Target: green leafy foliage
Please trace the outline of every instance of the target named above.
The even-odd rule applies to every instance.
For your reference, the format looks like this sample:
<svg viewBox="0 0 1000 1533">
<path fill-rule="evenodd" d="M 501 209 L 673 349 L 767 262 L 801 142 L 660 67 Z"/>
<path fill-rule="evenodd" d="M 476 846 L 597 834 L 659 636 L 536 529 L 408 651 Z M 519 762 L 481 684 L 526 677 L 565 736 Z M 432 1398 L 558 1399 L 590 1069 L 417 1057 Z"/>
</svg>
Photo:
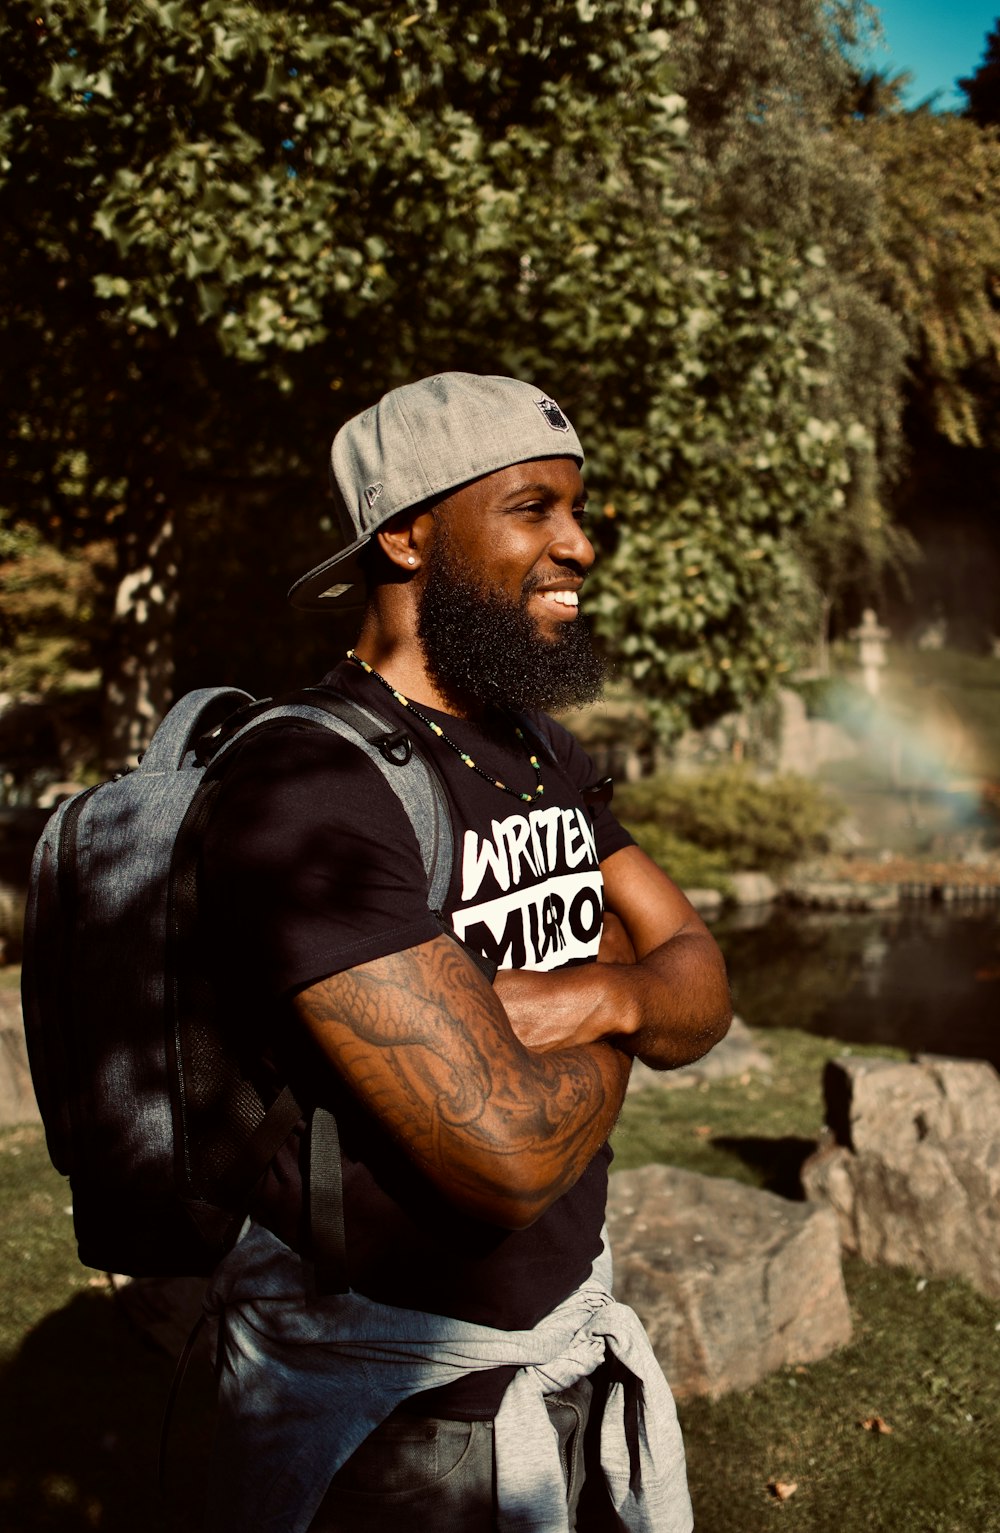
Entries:
<svg viewBox="0 0 1000 1533">
<path fill-rule="evenodd" d="M 920 417 L 952 444 L 1000 447 L 996 424 L 1000 369 L 1000 139 L 970 121 L 951 115 L 919 111 L 887 114 L 853 126 L 847 135 L 879 171 L 882 240 L 868 258 L 868 280 L 897 316 L 906 337 L 912 396 L 920 403 Z"/>
<path fill-rule="evenodd" d="M 628 822 L 628 828 L 641 848 L 683 889 L 716 889 L 725 895 L 731 887 L 728 875 L 733 866 L 724 852 L 698 845 L 678 834 L 659 821 L 650 819 L 642 821 L 633 820 Z"/>
<path fill-rule="evenodd" d="M 815 0 L 762 0 L 751 7 L 734 0 L 705 0 L 677 29 L 678 86 L 689 102 L 692 152 L 683 166 L 683 180 L 703 210 L 706 240 L 722 262 L 736 259 L 762 242 L 798 266 L 800 299 L 825 318 L 830 336 L 820 395 L 810 411 L 841 455 L 841 472 L 832 493 L 787 531 L 807 594 L 797 601 L 823 642 L 831 611 L 861 588 L 869 599 L 884 570 L 903 564 L 911 549 L 892 527 L 887 494 L 901 460 L 900 412 L 905 349 L 900 319 L 862 273 L 881 241 L 877 166 L 839 128 L 846 107 L 853 112 L 858 88 L 852 49 L 872 30 L 873 8 L 851 0 L 823 6 Z M 789 376 L 787 393 L 801 400 L 805 378 Z"/>
<path fill-rule="evenodd" d="M 659 366 L 670 356 L 669 371 L 649 368 L 651 390 L 643 423 L 607 445 L 618 457 L 606 467 L 599 421 L 593 421 L 597 478 L 614 486 L 604 514 L 618 530 L 595 574 L 597 629 L 642 694 L 661 733 L 670 735 L 754 701 L 791 667 L 810 612 L 811 586 L 791 538 L 842 501 L 848 471 L 846 438 L 839 424 L 825 415 L 823 400 L 832 335 L 827 318 L 801 292 L 788 265 L 774 259 L 727 274 L 704 272 L 700 305 L 689 308 L 685 326 L 666 330 L 651 294 L 647 333 L 659 341 Z M 608 421 L 630 418 L 625 407 Z"/>
<path fill-rule="evenodd" d="M 810 591 L 790 538 L 835 510 L 849 476 L 851 446 L 842 416 L 829 407 L 833 317 L 810 290 L 806 258 L 755 237 L 723 258 L 680 179 L 688 125 L 676 82 L 674 30 L 692 8 L 683 0 L 485 4 L 249 5 L 239 0 L 131 5 L 84 0 L 13 0 L 0 24 L 6 71 L 0 105 L 0 226 L 5 258 L 0 323 L 7 354 L 4 499 L 60 548 L 112 537 L 119 597 L 105 657 L 106 675 L 152 674 L 169 686 L 171 590 L 178 596 L 178 663 L 185 683 L 224 669 L 211 645 L 226 643 L 226 672 L 268 686 L 322 643 L 279 615 L 281 587 L 325 549 L 321 456 L 335 425 L 391 385 L 450 366 L 534 378 L 571 412 L 586 444 L 603 558 L 592 603 L 601 640 L 642 687 L 661 734 L 754 699 L 790 664 Z M 53 467 L 68 449 L 82 466 L 79 490 L 67 489 Z M 265 655 L 254 629 L 274 604 Z M 248 596 L 240 609 L 236 547 Z M 116 708 L 136 697 L 119 684 Z"/>
<path fill-rule="evenodd" d="M 838 806 L 815 782 L 788 774 L 761 781 L 746 769 L 734 766 L 709 770 L 692 776 L 658 775 L 620 788 L 616 793 L 616 811 L 638 840 L 652 827 L 654 836 L 666 832 L 722 857 L 730 870 L 778 870 L 827 850 L 829 833 L 841 815 Z"/>
<path fill-rule="evenodd" d="M 44 692 L 64 685 L 71 672 L 92 670 L 100 632 L 97 616 L 103 597 L 102 577 L 113 557 L 108 541 L 90 543 L 67 552 L 44 540 L 37 528 L 23 522 L 7 527 L 0 512 L 0 690 L 12 694 Z"/>
</svg>

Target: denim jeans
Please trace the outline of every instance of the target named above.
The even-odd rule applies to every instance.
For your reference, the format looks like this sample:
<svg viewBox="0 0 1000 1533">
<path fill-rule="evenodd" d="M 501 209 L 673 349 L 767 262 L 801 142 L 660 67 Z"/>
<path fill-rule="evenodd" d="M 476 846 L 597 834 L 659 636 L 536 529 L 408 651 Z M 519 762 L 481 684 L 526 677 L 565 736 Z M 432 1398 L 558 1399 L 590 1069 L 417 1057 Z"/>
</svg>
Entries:
<svg viewBox="0 0 1000 1533">
<path fill-rule="evenodd" d="M 493 1421 L 456 1421 L 396 1414 L 377 1428 L 334 1478 L 308 1533 L 495 1533 Z M 593 1385 L 586 1377 L 571 1388 L 546 1398 L 546 1408 L 558 1435 L 566 1485 L 570 1533 L 577 1528 L 576 1513 L 585 1478 L 584 1445 Z"/>
</svg>

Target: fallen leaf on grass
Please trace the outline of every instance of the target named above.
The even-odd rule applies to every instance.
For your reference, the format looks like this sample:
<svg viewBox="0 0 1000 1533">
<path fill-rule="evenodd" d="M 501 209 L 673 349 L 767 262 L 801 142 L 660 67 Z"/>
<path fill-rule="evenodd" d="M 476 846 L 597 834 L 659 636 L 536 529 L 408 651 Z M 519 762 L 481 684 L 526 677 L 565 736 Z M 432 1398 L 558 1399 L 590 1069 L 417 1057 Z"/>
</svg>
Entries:
<svg viewBox="0 0 1000 1533">
<path fill-rule="evenodd" d="M 870 1417 L 863 1419 L 860 1424 L 862 1428 L 870 1432 L 881 1435 L 891 1435 L 895 1429 L 889 1424 L 879 1415 L 875 1415 Z"/>
<path fill-rule="evenodd" d="M 705 1138 L 710 1136 L 713 1130 L 711 1125 L 699 1125 L 694 1127 L 693 1131 L 696 1137 Z"/>
<path fill-rule="evenodd" d="M 782 1502 L 788 1500 L 798 1489 L 797 1482 L 772 1479 L 767 1482 L 767 1488 L 775 1498 Z"/>
</svg>

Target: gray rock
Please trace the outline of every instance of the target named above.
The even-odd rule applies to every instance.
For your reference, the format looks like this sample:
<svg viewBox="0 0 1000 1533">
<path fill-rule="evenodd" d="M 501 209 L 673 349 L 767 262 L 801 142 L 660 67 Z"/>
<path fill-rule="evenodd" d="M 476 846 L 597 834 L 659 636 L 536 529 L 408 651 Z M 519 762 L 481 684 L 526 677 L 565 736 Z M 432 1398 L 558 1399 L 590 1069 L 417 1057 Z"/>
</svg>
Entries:
<svg viewBox="0 0 1000 1533">
<path fill-rule="evenodd" d="M 842 1058 L 828 1064 L 825 1081 L 828 1129 L 820 1148 L 803 1169 L 803 1182 L 810 1199 L 830 1205 L 838 1217 L 842 1247 L 869 1262 L 907 1268 L 930 1276 L 960 1276 L 988 1296 L 1000 1297 L 1000 1077 L 990 1063 L 922 1056 L 915 1062 Z"/>
<path fill-rule="evenodd" d="M 853 883 L 848 881 L 818 880 L 790 882 L 785 888 L 784 896 L 788 903 L 810 909 L 833 910 L 874 911 L 892 909 L 899 905 L 900 893 L 895 884 L 878 885 Z"/>
<path fill-rule="evenodd" d="M 773 903 L 779 894 L 778 886 L 768 874 L 757 871 L 732 872 L 728 877 L 735 903 L 741 906 L 763 905 Z"/>
<path fill-rule="evenodd" d="M 651 1069 L 640 1061 L 634 1063 L 628 1088 L 630 1092 L 677 1089 L 707 1081 L 741 1076 L 751 1071 L 770 1073 L 773 1067 L 770 1057 L 757 1045 L 756 1037 L 739 1017 L 734 1017 L 728 1034 L 699 1061 L 675 1070 L 660 1071 Z"/>
<path fill-rule="evenodd" d="M 719 890 L 704 888 L 684 889 L 686 897 L 698 912 L 703 915 L 710 915 L 718 913 L 723 903 L 723 895 Z"/>
<path fill-rule="evenodd" d="M 677 1396 L 718 1395 L 748 1387 L 782 1366 L 819 1360 L 851 1339 L 851 1319 L 841 1270 L 837 1223 L 832 1210 L 793 1202 L 735 1182 L 656 1165 L 611 1176 L 608 1217 L 615 1267 L 614 1292 L 639 1313 L 664 1372 Z"/>
<path fill-rule="evenodd" d="M 825 763 L 856 759 L 859 753 L 859 744 L 842 727 L 830 721 L 808 718 L 805 704 L 801 696 L 790 689 L 781 689 L 778 698 L 780 711 L 779 744 L 777 764 L 778 770 L 811 776 Z"/>
</svg>

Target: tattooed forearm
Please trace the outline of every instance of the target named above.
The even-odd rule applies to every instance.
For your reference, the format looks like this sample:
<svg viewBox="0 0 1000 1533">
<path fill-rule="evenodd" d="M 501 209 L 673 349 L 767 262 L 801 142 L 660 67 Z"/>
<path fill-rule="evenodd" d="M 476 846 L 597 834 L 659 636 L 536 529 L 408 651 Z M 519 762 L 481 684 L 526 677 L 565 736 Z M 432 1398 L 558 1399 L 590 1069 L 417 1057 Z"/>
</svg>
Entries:
<svg viewBox="0 0 1000 1533">
<path fill-rule="evenodd" d="M 619 1111 L 628 1071 L 628 1061 L 604 1043 L 535 1054 L 519 1044 L 493 991 L 458 946 L 444 936 L 422 946 L 332 977 L 299 996 L 298 1007 L 306 1026 L 353 1089 L 434 1182 L 456 1202 L 503 1223 L 528 1223 L 575 1181 L 607 1135 Z"/>
</svg>

